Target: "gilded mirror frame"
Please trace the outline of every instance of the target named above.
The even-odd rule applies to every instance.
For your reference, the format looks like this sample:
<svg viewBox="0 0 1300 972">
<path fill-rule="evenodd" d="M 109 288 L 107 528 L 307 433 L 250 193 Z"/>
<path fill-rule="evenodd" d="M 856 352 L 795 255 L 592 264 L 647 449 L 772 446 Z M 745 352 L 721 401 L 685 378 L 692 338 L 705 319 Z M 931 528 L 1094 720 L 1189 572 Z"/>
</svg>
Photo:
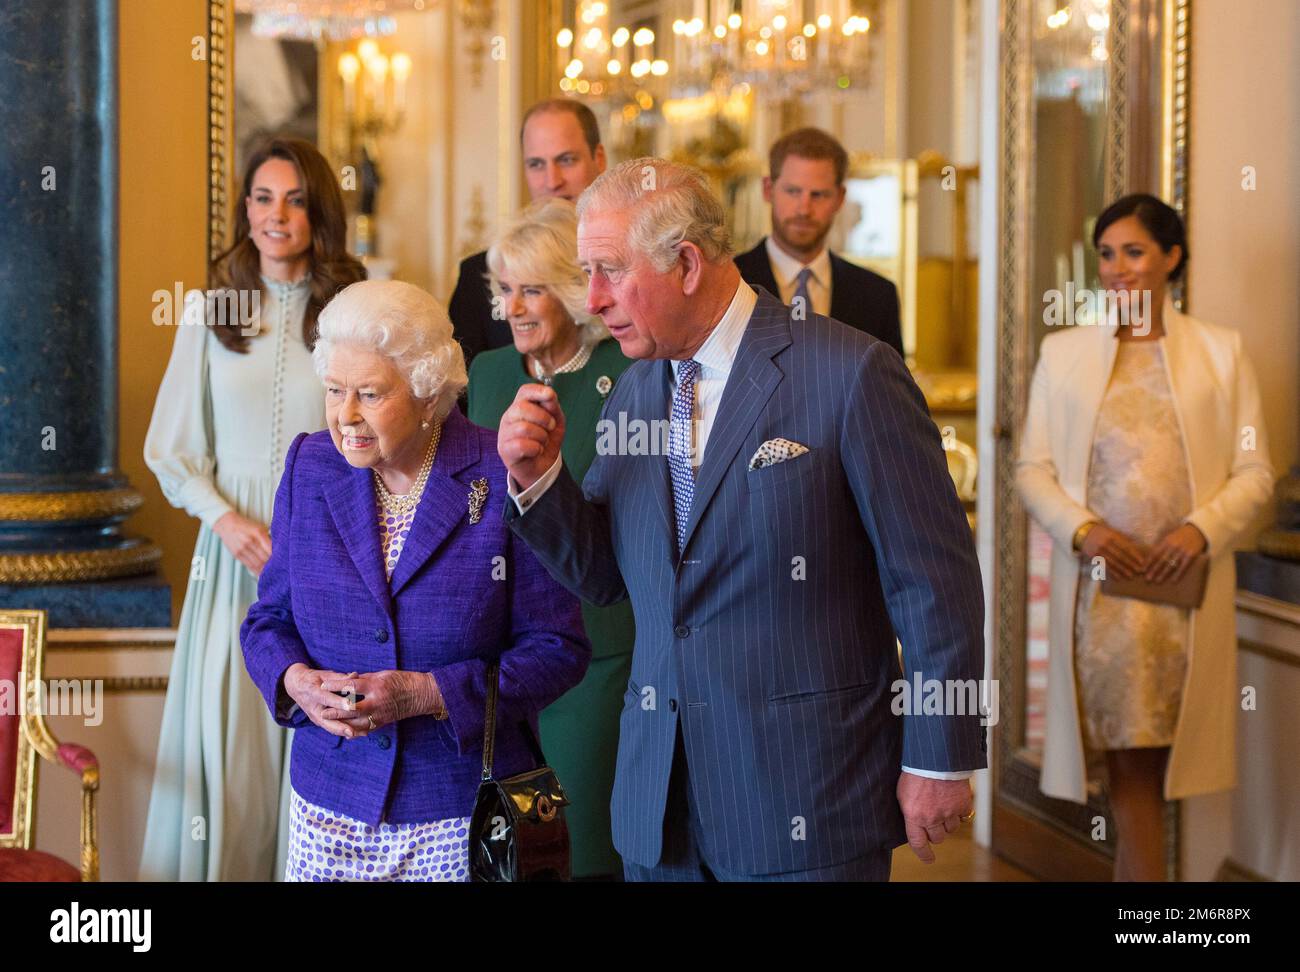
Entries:
<svg viewBox="0 0 1300 972">
<path fill-rule="evenodd" d="M 1103 796 L 1090 794 L 1087 806 L 1046 797 L 1038 788 L 1039 770 L 1024 747 L 1027 622 L 1028 519 L 1015 484 L 1015 464 L 1035 349 L 1030 346 L 1032 308 L 1041 307 L 1030 295 L 1031 216 L 1033 212 L 1034 83 L 1031 44 L 1034 0 L 1000 0 L 999 182 L 997 275 L 993 604 L 995 671 L 1004 699 L 994 752 L 994 848 L 1000 852 L 1032 844 L 1033 832 L 1066 840 L 1067 853 L 1039 868 L 1038 877 L 1050 879 L 1108 879 L 1112 850 L 1089 838 L 1097 815 L 1111 819 Z M 1156 191 L 1187 219 L 1190 0 L 1111 0 L 1104 179 L 1108 201 L 1132 191 Z M 1178 804 L 1167 807 L 1166 877 L 1178 879 Z M 1160 72 L 1159 104 L 1151 96 L 1154 71 Z M 1176 290 L 1175 303 L 1182 310 L 1187 294 Z"/>
<path fill-rule="evenodd" d="M 233 51 L 231 47 L 234 35 L 234 0 L 209 0 L 208 47 L 208 265 L 227 247 L 232 229 L 230 222 L 230 201 L 233 197 Z"/>
</svg>

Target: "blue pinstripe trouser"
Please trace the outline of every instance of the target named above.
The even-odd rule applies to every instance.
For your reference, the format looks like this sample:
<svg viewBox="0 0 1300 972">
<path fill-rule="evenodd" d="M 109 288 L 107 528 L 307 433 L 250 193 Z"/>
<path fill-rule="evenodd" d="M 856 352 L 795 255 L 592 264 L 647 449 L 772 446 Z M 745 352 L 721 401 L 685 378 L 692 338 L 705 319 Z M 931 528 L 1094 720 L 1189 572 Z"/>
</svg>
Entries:
<svg viewBox="0 0 1300 972">
<path fill-rule="evenodd" d="M 624 877 L 629 882 L 836 882 L 889 881 L 892 851 L 888 849 L 874 852 L 853 860 L 816 869 L 761 875 L 749 875 L 730 873 L 712 865 L 695 807 L 689 781 L 683 739 L 679 723 L 677 731 L 664 821 L 663 848 L 659 864 L 650 868 L 624 859 Z"/>
</svg>

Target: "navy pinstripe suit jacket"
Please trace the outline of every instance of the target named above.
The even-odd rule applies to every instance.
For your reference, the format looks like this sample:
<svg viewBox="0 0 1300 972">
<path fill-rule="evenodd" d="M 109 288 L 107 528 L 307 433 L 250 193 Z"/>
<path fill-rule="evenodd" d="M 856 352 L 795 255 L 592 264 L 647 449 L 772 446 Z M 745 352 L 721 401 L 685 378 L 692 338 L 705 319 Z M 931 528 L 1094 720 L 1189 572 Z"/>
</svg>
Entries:
<svg viewBox="0 0 1300 972">
<path fill-rule="evenodd" d="M 648 867 L 658 864 L 675 737 L 679 721 L 706 855 L 720 869 L 755 875 L 819 868 L 906 842 L 895 792 L 901 765 L 934 770 L 972 770 L 987 765 L 979 714 L 893 714 L 891 685 L 898 678 L 977 680 L 983 671 L 983 606 L 980 575 L 970 529 L 946 468 L 938 432 L 902 360 L 888 345 L 831 319 L 813 316 L 792 326 L 789 308 L 761 289 L 728 379 L 700 466 L 684 551 L 676 553 L 669 473 L 664 455 L 598 455 L 580 489 L 566 471 L 523 516 L 506 503 L 506 518 L 557 580 L 585 599 L 604 605 L 631 596 L 638 633 L 622 717 L 612 811 L 614 844 L 625 858 Z M 644 359 L 630 366 L 605 406 L 604 419 L 657 420 L 670 415 L 670 362 Z M 781 463 L 749 472 L 750 456 L 774 436 L 795 440 L 811 451 Z"/>
</svg>

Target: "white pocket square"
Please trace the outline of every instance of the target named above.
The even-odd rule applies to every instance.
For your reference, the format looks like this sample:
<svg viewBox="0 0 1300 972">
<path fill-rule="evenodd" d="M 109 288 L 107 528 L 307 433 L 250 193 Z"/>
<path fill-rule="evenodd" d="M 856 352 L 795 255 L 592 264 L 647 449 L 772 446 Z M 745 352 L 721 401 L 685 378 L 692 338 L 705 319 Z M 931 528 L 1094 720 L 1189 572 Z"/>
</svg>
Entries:
<svg viewBox="0 0 1300 972">
<path fill-rule="evenodd" d="M 754 454 L 749 463 L 748 470 L 755 470 L 787 461 L 809 452 L 809 448 L 799 443 L 783 438 L 776 438 L 765 441 Z"/>
</svg>

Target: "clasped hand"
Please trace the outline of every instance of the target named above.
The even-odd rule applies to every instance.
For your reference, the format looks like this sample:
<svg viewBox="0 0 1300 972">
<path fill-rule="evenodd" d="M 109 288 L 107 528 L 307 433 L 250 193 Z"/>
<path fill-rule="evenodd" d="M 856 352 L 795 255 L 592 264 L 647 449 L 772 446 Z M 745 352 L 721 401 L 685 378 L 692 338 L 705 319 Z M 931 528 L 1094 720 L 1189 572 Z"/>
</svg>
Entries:
<svg viewBox="0 0 1300 972">
<path fill-rule="evenodd" d="M 1100 521 L 1087 534 L 1078 553 L 1086 561 L 1101 556 L 1107 568 L 1124 580 L 1139 576 L 1152 583 L 1179 582 L 1194 558 L 1207 548 L 1206 538 L 1199 529 L 1190 523 L 1185 523 L 1169 533 L 1150 548 Z"/>
<path fill-rule="evenodd" d="M 409 717 L 434 714 L 442 708 L 440 694 L 433 676 L 427 673 L 391 670 L 363 674 L 311 669 L 303 663 L 297 663 L 286 670 L 284 678 L 285 691 L 298 705 L 313 723 L 329 732 L 349 739 L 364 737 L 374 730 Z"/>
</svg>

